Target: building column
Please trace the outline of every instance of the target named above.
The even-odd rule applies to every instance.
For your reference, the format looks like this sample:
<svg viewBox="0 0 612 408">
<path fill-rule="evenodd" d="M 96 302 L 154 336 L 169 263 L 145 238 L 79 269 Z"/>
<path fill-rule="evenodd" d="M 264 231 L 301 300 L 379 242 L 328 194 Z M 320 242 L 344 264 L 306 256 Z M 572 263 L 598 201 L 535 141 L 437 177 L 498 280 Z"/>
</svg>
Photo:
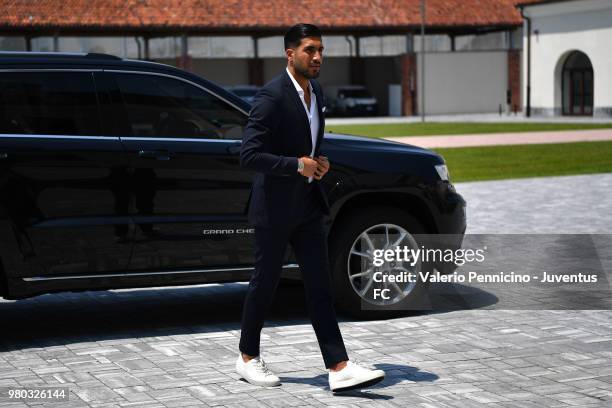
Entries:
<svg viewBox="0 0 612 408">
<path fill-rule="evenodd" d="M 510 109 L 511 112 L 518 112 L 522 110 L 522 106 L 520 91 L 521 93 L 521 88 L 520 84 L 521 80 L 521 67 L 520 63 L 521 57 L 521 50 L 512 49 L 508 51 L 508 56 L 507 60 L 508 66 L 508 83 L 507 88 L 510 93 L 509 97 Z"/>
<path fill-rule="evenodd" d="M 177 59 L 177 67 L 187 71 L 192 71 L 192 61 L 189 55 L 188 50 L 188 39 L 187 34 L 182 34 L 180 38 L 180 45 L 181 43 L 180 49 L 181 55 Z"/>
<path fill-rule="evenodd" d="M 55 52 L 59 52 L 59 32 L 55 32 L 53 36 L 53 51 Z"/>
<path fill-rule="evenodd" d="M 144 48 L 144 59 L 146 60 L 150 60 L 149 45 L 149 38 L 148 36 L 144 36 L 143 38 Z"/>
<path fill-rule="evenodd" d="M 402 116 L 412 116 L 416 115 L 418 111 L 417 106 L 418 101 L 417 98 L 417 60 L 415 52 L 412 52 L 401 55 L 401 82 L 402 104 Z"/>
<path fill-rule="evenodd" d="M 248 82 L 250 85 L 263 86 L 264 84 L 264 61 L 259 57 L 258 42 L 258 37 L 252 37 L 254 54 L 252 59 L 247 59 L 248 77 Z"/>
</svg>

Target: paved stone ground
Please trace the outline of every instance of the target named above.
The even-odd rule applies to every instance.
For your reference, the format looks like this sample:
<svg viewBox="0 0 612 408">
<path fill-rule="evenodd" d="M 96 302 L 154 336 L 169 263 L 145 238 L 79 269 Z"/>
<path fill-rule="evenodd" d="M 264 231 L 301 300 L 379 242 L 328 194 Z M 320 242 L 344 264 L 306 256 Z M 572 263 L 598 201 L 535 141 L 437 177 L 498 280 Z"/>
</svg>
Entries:
<svg viewBox="0 0 612 408">
<path fill-rule="evenodd" d="M 178 288 L 108 291 L 46 295 L 22 301 L 0 301 L 0 387 L 67 386 L 71 391 L 71 401 L 44 405 L 54 407 L 182 407 L 195 406 L 260 407 L 317 406 L 394 407 L 507 407 L 612 407 L 612 312 L 608 310 L 486 310 L 496 300 L 483 291 L 479 309 L 468 310 L 462 298 L 443 285 L 432 288 L 433 310 L 391 320 L 357 321 L 341 315 L 341 327 L 350 357 L 386 371 L 387 379 L 372 389 L 333 396 L 327 388 L 327 379 L 313 331 L 305 316 L 301 286 L 284 286 L 278 293 L 262 338 L 262 351 L 270 365 L 280 376 L 284 385 L 274 388 L 258 388 L 239 380 L 233 370 L 239 335 L 239 318 L 245 283 Z M 599 175 L 458 184 L 469 203 L 470 232 L 543 232 L 609 232 L 612 175 Z M 0 399 L 0 407 L 43 406 L 35 403 L 11 403 Z M 532 209 L 524 217 L 518 208 Z M 589 296 L 583 296 L 584 304 L 588 306 Z"/>
<path fill-rule="evenodd" d="M 477 234 L 483 233 L 500 234 L 612 234 L 612 173 L 602 174 L 518 179 L 499 181 L 487 181 L 460 183 L 455 186 L 467 201 L 468 233 Z"/>
</svg>

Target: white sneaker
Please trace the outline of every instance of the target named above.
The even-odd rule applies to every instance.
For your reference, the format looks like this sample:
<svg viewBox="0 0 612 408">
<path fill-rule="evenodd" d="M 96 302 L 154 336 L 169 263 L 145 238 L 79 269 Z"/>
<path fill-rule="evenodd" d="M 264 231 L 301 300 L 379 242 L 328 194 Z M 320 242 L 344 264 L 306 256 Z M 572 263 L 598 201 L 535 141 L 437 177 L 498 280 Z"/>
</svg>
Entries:
<svg viewBox="0 0 612 408">
<path fill-rule="evenodd" d="M 345 391 L 368 387 L 377 383 L 384 379 L 385 373 L 381 370 L 371 370 L 363 367 L 349 360 L 344 368 L 339 371 L 329 371 L 329 387 L 332 392 L 336 392 Z"/>
<path fill-rule="evenodd" d="M 268 387 L 280 385 L 280 380 L 266 365 L 263 359 L 259 355 L 245 363 L 240 352 L 236 364 L 236 370 L 239 375 L 251 384 Z"/>
</svg>

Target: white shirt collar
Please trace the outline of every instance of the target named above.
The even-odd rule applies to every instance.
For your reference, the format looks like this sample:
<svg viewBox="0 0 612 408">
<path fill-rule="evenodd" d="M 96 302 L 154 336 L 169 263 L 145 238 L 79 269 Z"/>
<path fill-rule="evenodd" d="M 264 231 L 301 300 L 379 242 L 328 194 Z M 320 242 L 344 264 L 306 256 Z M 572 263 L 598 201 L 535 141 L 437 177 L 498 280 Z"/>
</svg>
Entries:
<svg viewBox="0 0 612 408">
<path fill-rule="evenodd" d="M 287 68 L 286 70 L 294 85 L 305 110 L 309 122 L 312 145 L 312 148 L 310 156 L 314 158 L 314 154 L 316 146 L 319 129 L 319 117 L 317 109 L 317 101 L 316 96 L 313 91 L 312 83 L 309 80 L 309 89 L 311 97 L 311 105 L 309 109 L 307 106 L 305 100 L 305 94 L 303 90 Z M 313 178 L 309 176 L 308 183 L 312 182 Z"/>
<path fill-rule="evenodd" d="M 303 89 L 295 79 L 289 70 L 286 67 L 286 71 L 293 83 L 297 91 L 300 96 L 303 96 L 304 92 L 304 90 Z M 313 94 L 313 90 L 312 85 L 308 80 L 308 85 L 311 95 Z"/>
</svg>

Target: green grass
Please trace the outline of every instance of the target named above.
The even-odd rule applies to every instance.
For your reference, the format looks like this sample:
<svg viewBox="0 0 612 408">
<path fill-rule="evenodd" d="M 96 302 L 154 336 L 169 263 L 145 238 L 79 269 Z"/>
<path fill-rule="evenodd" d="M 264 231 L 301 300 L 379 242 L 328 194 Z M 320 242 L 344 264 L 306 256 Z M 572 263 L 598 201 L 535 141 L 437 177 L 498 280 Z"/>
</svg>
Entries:
<svg viewBox="0 0 612 408">
<path fill-rule="evenodd" d="M 492 146 L 457 148 L 441 148 L 433 149 L 444 157 L 449 169 L 452 182 L 519 178 L 600 173 L 612 172 L 612 141 L 586 142 L 555 144 Z"/>
<path fill-rule="evenodd" d="M 427 122 L 425 123 L 374 124 L 350 125 L 330 125 L 326 126 L 326 131 L 373 137 L 418 136 L 495 133 L 545 131 L 597 129 L 612 128 L 612 123 L 599 124 L 589 123 L 485 123 L 459 122 L 448 123 L 444 122 Z"/>
</svg>

